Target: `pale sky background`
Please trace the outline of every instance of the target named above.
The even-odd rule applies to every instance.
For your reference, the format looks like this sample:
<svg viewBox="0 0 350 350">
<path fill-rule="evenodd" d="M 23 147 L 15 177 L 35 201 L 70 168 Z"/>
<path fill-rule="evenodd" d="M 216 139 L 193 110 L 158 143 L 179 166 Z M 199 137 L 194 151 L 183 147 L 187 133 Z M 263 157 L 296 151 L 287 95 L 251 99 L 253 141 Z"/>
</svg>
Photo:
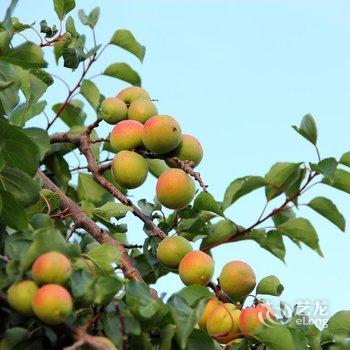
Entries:
<svg viewBox="0 0 350 350">
<path fill-rule="evenodd" d="M 322 157 L 339 156 L 350 149 L 349 134 L 350 98 L 350 1 L 213 1 L 115 1 L 77 0 L 77 9 L 72 13 L 76 17 L 78 9 L 83 8 L 88 12 L 96 6 L 101 6 L 101 18 L 96 30 L 99 43 L 108 41 L 115 29 L 125 28 L 131 30 L 139 41 L 147 47 L 146 58 L 142 65 L 132 56 L 115 47 L 108 48 L 89 76 L 101 72 L 106 65 L 115 62 L 126 61 L 141 74 L 143 85 L 158 101 L 160 113 L 173 115 L 180 123 L 184 132 L 195 135 L 202 143 L 205 155 L 199 169 L 215 198 L 220 201 L 228 184 L 236 178 L 245 175 L 264 175 L 276 161 L 316 161 L 316 155 L 311 145 L 292 130 L 290 126 L 299 123 L 304 114 L 311 113 L 315 116 L 319 129 L 319 145 Z M 330 314 L 348 307 L 350 276 L 348 272 L 350 242 L 349 229 L 345 235 L 330 223 L 306 207 L 299 213 L 310 219 L 318 231 L 325 258 L 321 258 L 304 245 L 302 251 L 286 240 L 286 265 L 253 242 L 242 242 L 215 248 L 216 277 L 226 262 L 237 259 L 245 261 L 253 267 L 259 279 L 271 274 L 278 276 L 286 288 L 280 299 L 292 305 L 300 300 L 326 300 Z M 238 201 L 229 212 L 229 217 L 244 226 L 252 223 L 258 216 L 264 204 L 263 191 L 252 194 Z M 21 0 L 15 13 L 25 23 L 46 18 L 49 24 L 57 23 L 50 0 Z M 350 219 L 350 195 L 320 185 L 311 191 L 300 201 L 304 203 L 316 195 L 328 196 L 338 205 L 346 218 Z M 126 85 L 111 78 L 99 77 L 94 80 L 105 96 L 112 96 Z M 170 274 L 157 283 L 157 291 L 170 293 L 183 287 L 177 276 Z M 132 216 L 128 217 L 130 243 L 142 242 L 144 236 L 140 224 Z M 155 180 L 149 176 L 147 184 L 131 192 L 134 199 L 144 198 L 153 199 Z M 48 90 L 47 97 L 51 102 L 61 102 L 66 94 L 64 86 L 57 82 L 56 88 Z M 66 70 L 51 69 L 72 84 L 77 80 L 78 73 L 73 74 Z M 106 135 L 111 128 L 104 123 L 99 135 Z M 49 49 L 45 49 L 46 60 L 54 61 Z M 57 122 L 57 130 L 63 125 Z"/>
</svg>

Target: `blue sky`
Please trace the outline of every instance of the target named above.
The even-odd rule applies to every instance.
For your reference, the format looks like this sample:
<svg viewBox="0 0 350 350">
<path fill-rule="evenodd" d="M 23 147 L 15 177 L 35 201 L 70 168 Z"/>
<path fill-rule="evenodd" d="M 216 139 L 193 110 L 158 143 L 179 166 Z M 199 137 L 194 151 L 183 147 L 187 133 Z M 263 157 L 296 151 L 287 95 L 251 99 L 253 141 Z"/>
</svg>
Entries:
<svg viewBox="0 0 350 350">
<path fill-rule="evenodd" d="M 97 5 L 101 7 L 101 18 L 97 28 L 97 37 L 100 42 L 107 42 L 116 28 L 128 28 L 147 48 L 146 58 L 142 65 L 133 57 L 116 48 L 109 47 L 94 68 L 92 74 L 99 73 L 109 63 L 127 61 L 141 74 L 144 86 L 158 102 L 160 113 L 173 115 L 181 124 L 184 132 L 195 135 L 203 144 L 205 155 L 199 169 L 212 194 L 220 201 L 228 184 L 236 178 L 245 175 L 264 175 L 272 164 L 278 161 L 316 161 L 316 156 L 312 147 L 291 129 L 291 125 L 298 124 L 305 113 L 313 113 L 319 126 L 319 145 L 322 157 L 339 156 L 350 149 L 349 135 L 350 95 L 350 3 L 346 1 L 165 1 L 96 1 L 77 1 L 77 9 L 84 8 L 87 12 Z M 348 272 L 350 242 L 349 231 L 342 233 L 334 226 L 307 208 L 303 208 L 300 213 L 310 219 L 318 231 L 325 258 L 320 258 L 316 253 L 305 247 L 301 250 L 286 240 L 286 265 L 250 241 L 215 248 L 216 274 L 228 260 L 244 260 L 254 268 L 259 279 L 274 273 L 286 287 L 281 299 L 293 305 L 297 300 L 326 300 L 330 306 L 330 314 L 349 307 L 347 302 L 350 279 Z M 255 192 L 235 204 L 228 216 L 242 225 L 249 225 L 257 218 L 264 204 L 263 192 Z M 50 25 L 56 21 L 49 1 L 39 0 L 30 2 L 21 0 L 15 14 L 25 22 L 46 18 Z M 304 203 L 316 195 L 330 196 L 341 209 L 346 218 L 350 219 L 350 196 L 324 186 L 317 186 L 300 201 Z M 126 85 L 107 77 L 99 77 L 94 80 L 105 96 L 112 96 Z M 157 288 L 160 292 L 173 292 L 183 285 L 174 274 L 159 280 Z M 151 177 L 143 187 L 131 192 L 134 199 L 153 197 L 155 182 Z M 141 224 L 129 217 L 130 242 L 134 243 L 142 241 Z M 61 102 L 65 96 L 64 85 L 46 93 L 51 102 Z M 73 84 L 78 74 L 54 68 L 51 70 Z M 100 134 L 106 134 L 111 129 L 104 124 Z M 46 58 L 51 62 L 53 57 L 46 48 Z M 57 130 L 64 125 L 57 123 Z"/>
</svg>

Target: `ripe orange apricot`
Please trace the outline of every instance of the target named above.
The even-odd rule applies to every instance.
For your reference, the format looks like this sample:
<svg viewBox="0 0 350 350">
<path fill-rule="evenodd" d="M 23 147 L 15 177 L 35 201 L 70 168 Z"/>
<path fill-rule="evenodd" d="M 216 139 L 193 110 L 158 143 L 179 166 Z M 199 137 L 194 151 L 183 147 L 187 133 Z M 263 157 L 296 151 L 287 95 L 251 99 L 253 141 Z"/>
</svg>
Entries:
<svg viewBox="0 0 350 350">
<path fill-rule="evenodd" d="M 123 120 L 114 126 L 110 135 L 110 144 L 112 149 L 117 152 L 124 150 L 132 150 L 137 148 L 141 146 L 142 142 L 143 124 L 137 121 L 133 120 Z"/>
<path fill-rule="evenodd" d="M 73 305 L 72 299 L 70 293 L 63 287 L 59 285 L 55 284 L 47 284 L 39 288 L 34 298 L 32 306 L 35 314 L 40 320 L 47 324 L 51 325 L 55 325 L 61 323 L 69 316 L 72 311 Z"/>
<path fill-rule="evenodd" d="M 194 182 L 183 170 L 179 169 L 168 169 L 162 173 L 158 179 L 156 187 L 156 193 L 157 197 L 161 204 L 168 208 L 178 210 L 184 208 L 191 202 L 194 197 L 195 193 L 195 186 Z"/>
<path fill-rule="evenodd" d="M 156 115 L 146 121 L 144 125 L 143 134 L 143 143 L 147 149 L 151 151 L 156 153 L 161 154 L 167 153 L 175 149 L 179 144 L 181 140 L 181 130 L 180 126 L 177 121 L 173 118 L 169 116 L 165 115 Z"/>
<path fill-rule="evenodd" d="M 127 106 L 123 100 L 118 98 L 106 98 L 101 104 L 101 116 L 103 120 L 110 124 L 115 124 L 127 118 Z"/>
<path fill-rule="evenodd" d="M 182 281 L 185 285 L 190 285 L 197 284 L 205 286 L 211 279 L 213 275 L 214 271 L 214 261 L 210 256 L 203 252 L 198 250 L 187 253 L 181 261 L 179 267 L 179 274 Z"/>
<path fill-rule="evenodd" d="M 144 99 L 138 99 L 132 102 L 129 107 L 128 110 L 128 119 L 133 120 L 139 121 L 140 123 L 144 123 L 149 119 L 154 116 L 158 114 L 158 110 L 156 106 L 153 102 L 148 99 L 142 98 Z"/>
<path fill-rule="evenodd" d="M 160 262 L 164 265 L 170 268 L 177 268 L 179 265 L 183 257 L 193 249 L 189 241 L 185 238 L 181 236 L 169 236 L 164 239 L 160 243 L 157 249 L 157 257 Z"/>
<path fill-rule="evenodd" d="M 242 312 L 239 319 L 239 324 L 241 331 L 244 336 L 251 336 L 254 332 L 256 330 L 263 325 L 266 321 L 273 320 L 275 316 L 272 309 L 268 305 L 264 304 L 258 304 L 258 305 L 245 308 Z"/>
<path fill-rule="evenodd" d="M 70 277 L 72 270 L 71 264 L 69 259 L 64 255 L 58 252 L 53 251 L 40 255 L 34 262 L 32 268 L 32 275 L 35 282 L 39 285 L 49 283 L 61 284 L 61 285 L 65 284 Z"/>
<path fill-rule="evenodd" d="M 194 163 L 194 166 L 197 166 L 199 164 L 203 157 L 203 150 L 201 145 L 198 140 L 194 137 L 190 135 L 184 134 L 182 134 L 182 138 L 180 143 L 178 147 L 173 151 L 171 152 L 171 156 L 176 157 L 181 160 L 186 161 L 190 161 Z"/>
<path fill-rule="evenodd" d="M 134 86 L 123 89 L 119 92 L 116 97 L 122 99 L 125 103 L 129 105 L 130 104 L 134 101 L 141 98 L 150 99 L 150 96 L 146 90 L 140 87 Z"/>
<path fill-rule="evenodd" d="M 33 281 L 27 280 L 23 280 L 10 286 L 7 292 L 7 300 L 10 306 L 15 310 L 24 315 L 29 316 L 33 315 L 32 304 L 35 295 L 38 289 L 37 285 Z"/>
<path fill-rule="evenodd" d="M 234 304 L 229 303 L 225 303 L 216 307 L 209 317 L 207 321 L 207 328 L 208 334 L 214 338 L 221 343 L 227 343 L 240 336 L 240 332 L 239 325 L 239 320 L 241 312 Z"/>
<path fill-rule="evenodd" d="M 256 286 L 256 277 L 254 272 L 250 266 L 244 262 L 240 261 L 232 261 L 224 265 L 219 278 L 220 284 L 223 291 L 228 295 L 233 298 L 240 298 L 249 295 Z"/>
<path fill-rule="evenodd" d="M 136 153 L 131 151 L 124 150 L 116 154 L 112 162 L 112 170 L 113 176 L 116 182 L 120 184 L 122 187 L 130 189 L 138 187 L 144 183 L 147 177 L 148 173 L 148 169 L 146 160 L 140 155 Z"/>
<path fill-rule="evenodd" d="M 221 304 L 220 301 L 213 297 L 208 302 L 205 307 L 199 320 L 198 321 L 198 325 L 200 329 L 205 330 L 207 329 L 207 321 L 211 314 L 216 308 L 218 306 Z"/>
</svg>

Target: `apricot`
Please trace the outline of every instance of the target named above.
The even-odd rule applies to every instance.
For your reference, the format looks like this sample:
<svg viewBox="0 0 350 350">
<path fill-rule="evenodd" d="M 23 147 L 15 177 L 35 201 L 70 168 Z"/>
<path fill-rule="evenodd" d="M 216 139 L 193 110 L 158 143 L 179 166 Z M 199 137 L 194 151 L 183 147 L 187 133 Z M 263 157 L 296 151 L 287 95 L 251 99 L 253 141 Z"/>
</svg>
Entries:
<svg viewBox="0 0 350 350">
<path fill-rule="evenodd" d="M 145 99 L 150 99 L 150 96 L 146 90 L 140 87 L 134 86 L 123 89 L 119 92 L 116 97 L 122 99 L 125 103 L 129 105 L 130 104 L 134 101 L 138 99 L 144 98 Z"/>
<path fill-rule="evenodd" d="M 156 193 L 157 197 L 161 204 L 168 208 L 177 210 L 181 209 L 185 207 L 191 202 L 194 197 L 195 193 L 195 186 L 194 182 L 183 170 L 179 169 L 170 169 L 163 172 L 158 179 L 156 186 Z"/>
<path fill-rule="evenodd" d="M 128 119 L 133 120 L 140 121 L 138 122 L 144 123 L 149 119 L 154 116 L 158 114 L 158 110 L 156 106 L 153 102 L 148 99 L 142 98 L 144 99 L 138 99 L 132 102 L 129 107 L 128 110 Z"/>
<path fill-rule="evenodd" d="M 258 304 L 258 305 L 245 308 L 241 313 L 239 320 L 239 326 L 243 335 L 246 336 L 252 336 L 252 334 L 268 320 L 274 320 L 275 316 L 272 309 L 268 305 L 264 304 Z"/>
<path fill-rule="evenodd" d="M 123 100 L 118 98 L 106 98 L 101 104 L 101 118 L 105 121 L 110 124 L 116 124 L 122 120 L 126 119 L 127 117 L 127 106 Z"/>
<path fill-rule="evenodd" d="M 100 347 L 97 349 L 106 350 L 117 350 L 117 348 L 115 346 L 108 338 L 100 336 L 94 336 L 90 338 L 94 343 L 94 345 L 98 345 Z M 94 349 L 96 348 L 95 346 Z"/>
<path fill-rule="evenodd" d="M 157 249 L 157 257 L 160 262 L 164 265 L 170 268 L 177 268 L 179 265 L 183 257 L 193 249 L 189 241 L 185 238 L 181 236 L 170 236 L 161 241 Z"/>
<path fill-rule="evenodd" d="M 204 309 L 199 320 L 198 321 L 198 325 L 200 329 L 205 330 L 207 329 L 207 321 L 211 314 L 215 309 L 216 307 L 220 305 L 220 302 L 215 298 L 213 298 L 209 300 Z"/>
<path fill-rule="evenodd" d="M 64 255 L 58 252 L 53 251 L 40 255 L 34 262 L 32 268 L 32 276 L 35 282 L 39 285 L 49 283 L 61 284 L 62 285 L 66 283 L 70 277 L 72 270 L 71 264 L 69 259 Z"/>
<path fill-rule="evenodd" d="M 73 305 L 72 299 L 70 293 L 63 287 L 57 284 L 47 284 L 39 288 L 34 298 L 32 306 L 35 315 L 42 321 L 47 324 L 51 325 L 55 325 L 61 323 L 69 316 L 72 311 Z"/>
<path fill-rule="evenodd" d="M 113 176 L 116 182 L 120 184 L 122 187 L 130 189 L 138 187 L 144 183 L 147 177 L 148 173 L 148 169 L 146 160 L 140 155 L 134 152 L 124 150 L 116 154 L 112 162 L 112 170 Z"/>
<path fill-rule="evenodd" d="M 177 121 L 173 118 L 169 116 L 165 115 L 156 115 L 146 121 L 144 125 L 143 134 L 143 143 L 147 149 L 151 151 L 156 153 L 161 154 L 167 153 L 173 150 L 180 144 L 181 140 L 181 130 L 180 126 Z"/>
<path fill-rule="evenodd" d="M 214 262 L 212 258 L 204 252 L 196 250 L 198 251 L 192 251 L 186 254 L 181 261 L 179 265 L 179 272 L 180 278 L 185 285 L 190 285 L 197 284 L 205 286 L 211 279 L 213 275 L 214 271 Z"/>
<path fill-rule="evenodd" d="M 7 300 L 10 306 L 15 310 L 24 315 L 29 316 L 33 315 L 32 304 L 35 295 L 38 289 L 37 285 L 33 281 L 27 280 L 23 280 L 23 281 L 13 284 L 8 288 L 7 294 Z"/>
<path fill-rule="evenodd" d="M 132 150 L 137 148 L 142 145 L 142 140 L 143 126 L 140 122 L 133 120 L 124 120 L 115 125 L 110 135 L 110 144 L 112 149 L 116 152 L 123 150 Z"/>
<path fill-rule="evenodd" d="M 252 292 L 256 285 L 256 277 L 254 272 L 250 266 L 244 262 L 240 261 L 232 261 L 224 265 L 219 278 L 221 288 L 226 294 L 233 298 L 239 298 L 244 297 L 248 295 Z"/>
<path fill-rule="evenodd" d="M 225 344 L 240 336 L 239 321 L 240 316 L 241 312 L 234 304 L 229 303 L 225 303 L 218 306 L 211 312 L 210 316 L 207 321 L 207 328 L 208 334 L 218 341 L 219 343 L 223 343 Z"/>
<path fill-rule="evenodd" d="M 198 140 L 194 137 L 190 135 L 184 134 L 182 134 L 182 138 L 180 143 L 178 147 L 173 151 L 171 152 L 171 156 L 175 157 L 183 161 L 190 161 L 194 163 L 194 166 L 197 166 L 199 164 L 203 157 L 203 150 L 201 145 Z"/>
</svg>

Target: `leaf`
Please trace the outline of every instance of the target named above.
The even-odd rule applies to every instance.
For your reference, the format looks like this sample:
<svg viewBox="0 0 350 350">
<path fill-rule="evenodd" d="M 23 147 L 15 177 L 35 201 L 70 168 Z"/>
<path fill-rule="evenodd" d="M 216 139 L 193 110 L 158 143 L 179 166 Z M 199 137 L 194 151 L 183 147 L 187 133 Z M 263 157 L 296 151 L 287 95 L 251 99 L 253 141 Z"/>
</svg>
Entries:
<svg viewBox="0 0 350 350">
<path fill-rule="evenodd" d="M 60 118 L 70 127 L 78 125 L 80 126 L 84 125 L 84 122 L 86 118 L 86 114 L 83 110 L 83 103 L 79 100 L 71 100 L 65 107 L 61 113 L 60 114 Z M 62 104 L 58 103 L 60 104 L 55 104 L 52 108 L 55 113 L 59 112 Z"/>
<path fill-rule="evenodd" d="M 259 294 L 276 296 L 280 296 L 282 293 L 284 289 L 283 285 L 281 284 L 279 280 L 276 276 L 271 275 L 262 279 L 258 284 L 256 289 L 256 293 Z"/>
<path fill-rule="evenodd" d="M 41 20 L 39 24 L 40 24 L 40 32 L 45 34 L 45 38 L 51 38 L 57 34 L 58 30 L 56 26 L 55 25 L 51 27 L 49 26 L 48 25 L 46 20 Z"/>
<path fill-rule="evenodd" d="M 250 239 L 252 239 L 258 243 L 261 247 L 265 249 L 278 258 L 284 262 L 286 251 L 281 232 L 274 230 L 272 230 L 266 233 L 261 230 L 252 230 L 247 237 Z"/>
<path fill-rule="evenodd" d="M 90 174 L 79 173 L 77 190 L 78 194 L 80 200 L 88 200 L 92 202 L 97 205 L 102 204 L 113 198 L 105 189 L 96 182 Z"/>
<path fill-rule="evenodd" d="M 282 224 L 277 227 L 278 230 L 289 236 L 302 242 L 314 250 L 318 252 L 318 254 L 322 256 L 322 253 L 319 246 L 319 240 L 316 232 L 314 228 L 308 220 L 303 218 L 293 218 Z"/>
<path fill-rule="evenodd" d="M 52 76 L 44 70 L 40 69 L 34 69 L 30 70 L 30 72 L 32 75 L 36 77 L 40 80 L 45 84 L 48 86 L 52 85 L 54 82 L 54 80 Z"/>
<path fill-rule="evenodd" d="M 80 62 L 84 61 L 86 58 L 83 48 L 79 45 L 72 47 L 66 47 L 68 46 L 63 47 L 62 54 L 62 55 L 64 62 L 64 67 L 70 68 L 74 70 L 75 69 L 79 66 Z"/>
<path fill-rule="evenodd" d="M 316 164 L 310 164 L 311 169 L 323 175 L 331 181 L 333 180 L 337 167 L 338 163 L 335 158 L 327 158 Z"/>
<path fill-rule="evenodd" d="M 31 42 L 26 42 L 16 47 L 8 50 L 1 55 L 0 54 L 0 59 L 9 63 L 20 66 L 25 69 L 40 68 L 47 68 L 47 63 L 43 57 L 43 52 L 41 48 L 37 45 Z"/>
<path fill-rule="evenodd" d="M 265 178 L 269 185 L 266 188 L 266 197 L 269 201 L 274 198 L 283 192 L 287 190 L 289 186 L 290 186 L 298 179 L 300 172 L 300 163 L 295 163 L 279 162 L 274 164 L 269 171 L 265 176 Z"/>
<path fill-rule="evenodd" d="M 18 104 L 19 100 L 18 90 L 20 83 L 17 75 L 15 71 L 13 66 L 7 63 L 0 60 L 0 82 L 5 85 L 9 83 L 12 84 L 0 92 L 0 115 L 4 114 L 10 115 L 14 107 Z"/>
<path fill-rule="evenodd" d="M 86 254 L 84 256 L 88 257 L 95 265 L 103 271 L 107 273 L 113 271 L 112 264 L 118 264 L 120 261 L 120 254 L 117 248 L 109 244 L 103 244 L 93 248 Z"/>
<path fill-rule="evenodd" d="M 104 75 L 119 79 L 127 82 L 135 86 L 141 86 L 141 79 L 137 72 L 132 69 L 128 64 L 124 63 L 115 63 L 108 66 L 103 73 Z"/>
<path fill-rule="evenodd" d="M 82 23 L 82 24 L 87 25 L 92 28 L 94 28 L 98 21 L 100 13 L 100 9 L 101 8 L 97 7 L 93 9 L 88 16 L 85 14 L 84 10 L 79 10 L 78 13 L 79 18 Z"/>
<path fill-rule="evenodd" d="M 108 220 L 113 217 L 119 220 L 120 219 L 124 217 L 127 213 L 132 208 L 121 203 L 110 202 L 106 202 L 103 206 L 96 208 L 92 210 L 92 213 L 98 217 L 102 217 L 104 219 Z"/>
<path fill-rule="evenodd" d="M 14 82 L 12 81 L 6 82 L 4 81 L 0 81 L 0 92 L 8 88 L 14 84 Z"/>
<path fill-rule="evenodd" d="M 186 350 L 199 350 L 197 349 L 204 350 L 213 350 L 217 349 L 214 344 L 213 339 L 205 332 L 201 330 L 195 329 L 194 329 L 190 335 L 188 339 L 188 344 Z"/>
<path fill-rule="evenodd" d="M 209 211 L 217 214 L 221 216 L 224 216 L 223 212 L 218 204 L 210 193 L 202 191 L 202 192 L 197 195 L 194 201 L 193 205 L 193 209 L 199 211 Z"/>
<path fill-rule="evenodd" d="M 75 0 L 53 0 L 54 5 L 54 9 L 59 19 L 62 20 L 65 16 L 68 13 L 75 8 Z"/>
<path fill-rule="evenodd" d="M 138 42 L 130 31 L 121 29 L 123 30 L 117 30 L 113 35 L 110 41 L 111 44 L 118 46 L 128 51 L 138 57 L 141 62 L 143 61 L 145 54 L 145 50 L 147 49 Z"/>
<path fill-rule="evenodd" d="M 237 228 L 235 224 L 228 220 L 222 220 L 212 225 L 208 236 L 204 237 L 201 244 L 201 249 L 204 249 L 213 245 L 219 244 L 229 239 L 234 236 L 237 231 Z"/>
<path fill-rule="evenodd" d="M 16 168 L 6 167 L 0 171 L 0 183 L 4 190 L 12 194 L 20 204 L 24 206 L 28 206 L 37 202 L 39 198 L 39 188 L 37 184 L 28 174 L 21 170 Z"/>
<path fill-rule="evenodd" d="M 0 119 L 0 155 L 4 160 L 6 164 L 12 167 L 18 168 L 24 171 L 32 177 L 35 173 L 39 165 L 39 152 L 38 148 L 28 136 L 19 128 L 15 126 L 10 125 L 4 121 Z"/>
<path fill-rule="evenodd" d="M 341 156 L 341 157 L 339 161 L 339 163 L 347 166 L 350 167 L 350 151 L 345 153 Z"/>
<path fill-rule="evenodd" d="M 303 118 L 301 122 L 300 127 L 292 126 L 296 131 L 313 144 L 316 145 L 317 141 L 317 128 L 316 123 L 312 115 L 310 114 L 306 114 Z"/>
<path fill-rule="evenodd" d="M 27 218 L 24 208 L 18 202 L 15 198 L 11 193 L 0 190 L 0 195 L 2 203 L 2 209 L 0 213 L 0 222 L 13 228 L 19 230 L 26 229 L 28 225 Z"/>
<path fill-rule="evenodd" d="M 332 201 L 324 197 L 316 197 L 310 201 L 307 205 L 318 213 L 326 218 L 337 226 L 344 232 L 345 232 L 345 220 L 343 216 L 339 211 Z"/>
<path fill-rule="evenodd" d="M 324 178 L 321 183 L 324 183 L 338 189 L 347 193 L 350 193 L 350 173 L 342 169 L 337 169 L 335 172 L 334 176 L 333 181 L 328 180 L 330 179 Z"/>
<path fill-rule="evenodd" d="M 264 178 L 259 176 L 247 176 L 235 180 L 228 186 L 225 192 L 223 203 L 223 210 L 225 210 L 231 205 L 238 199 L 243 196 L 251 192 L 268 184 Z"/>
<path fill-rule="evenodd" d="M 81 93 L 95 110 L 97 109 L 100 103 L 100 94 L 98 89 L 96 85 L 90 80 L 84 79 L 82 82 L 80 90 Z"/>
<path fill-rule="evenodd" d="M 197 285 L 193 285 L 184 288 L 177 293 L 176 294 L 178 295 L 186 301 L 188 305 L 192 307 L 196 305 L 199 301 L 203 299 L 207 299 L 211 297 L 211 294 L 207 288 L 203 286 Z"/>
<path fill-rule="evenodd" d="M 321 343 L 327 342 L 331 342 L 338 337 L 350 337 L 350 311 L 346 310 L 347 311 L 341 311 L 332 316 L 328 321 L 326 326 L 323 331 L 321 337 Z"/>
<path fill-rule="evenodd" d="M 30 138 L 36 145 L 39 149 L 40 153 L 40 160 L 42 160 L 47 152 L 49 151 L 51 147 L 50 142 L 49 136 L 46 130 L 40 128 L 32 127 L 33 128 L 29 128 L 23 129 L 23 131 L 26 135 L 30 137 Z"/>
<path fill-rule="evenodd" d="M 37 103 L 29 105 L 26 103 L 22 104 L 16 108 L 13 112 L 9 117 L 12 123 L 15 125 L 23 127 L 26 123 L 29 120 L 35 116 L 42 113 L 46 107 L 47 103 L 46 101 L 42 101 Z"/>
<path fill-rule="evenodd" d="M 165 161 L 160 159 L 146 159 L 148 165 L 148 169 L 151 174 L 157 178 L 159 178 L 160 175 L 169 168 Z"/>
</svg>

